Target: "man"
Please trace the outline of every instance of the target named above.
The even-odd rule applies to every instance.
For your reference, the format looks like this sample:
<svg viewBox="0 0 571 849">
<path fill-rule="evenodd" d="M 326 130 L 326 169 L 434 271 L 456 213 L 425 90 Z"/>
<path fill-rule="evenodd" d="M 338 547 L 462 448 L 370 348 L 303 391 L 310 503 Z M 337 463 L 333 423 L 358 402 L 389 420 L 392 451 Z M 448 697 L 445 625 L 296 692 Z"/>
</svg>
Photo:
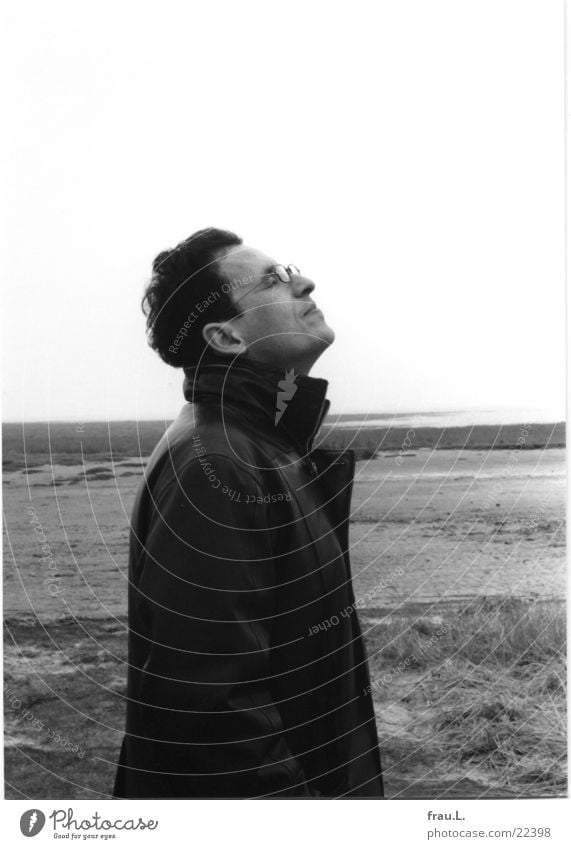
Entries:
<svg viewBox="0 0 571 849">
<path fill-rule="evenodd" d="M 134 506 L 130 552 L 127 724 L 113 796 L 127 798 L 380 798 L 384 794 L 367 663 L 355 608 L 348 554 L 348 521 L 355 460 L 353 453 L 311 448 L 328 408 L 326 381 L 308 376 L 316 360 L 335 338 L 311 297 L 315 285 L 294 266 L 284 266 L 225 231 L 210 229 L 198 232 L 170 252 L 158 255 L 144 300 L 151 345 L 169 365 L 184 367 L 187 404 L 154 450 Z"/>
</svg>

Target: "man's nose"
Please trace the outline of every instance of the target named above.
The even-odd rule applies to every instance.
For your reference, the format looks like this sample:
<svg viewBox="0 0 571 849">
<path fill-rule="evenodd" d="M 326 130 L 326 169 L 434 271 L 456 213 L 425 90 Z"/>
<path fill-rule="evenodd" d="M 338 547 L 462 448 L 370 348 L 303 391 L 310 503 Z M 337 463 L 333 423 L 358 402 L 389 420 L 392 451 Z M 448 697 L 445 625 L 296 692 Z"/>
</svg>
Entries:
<svg viewBox="0 0 571 849">
<path fill-rule="evenodd" d="M 294 274 L 291 278 L 291 286 L 294 296 L 298 297 L 311 292 L 315 289 L 315 284 L 311 279 L 300 274 L 298 275 Z"/>
</svg>

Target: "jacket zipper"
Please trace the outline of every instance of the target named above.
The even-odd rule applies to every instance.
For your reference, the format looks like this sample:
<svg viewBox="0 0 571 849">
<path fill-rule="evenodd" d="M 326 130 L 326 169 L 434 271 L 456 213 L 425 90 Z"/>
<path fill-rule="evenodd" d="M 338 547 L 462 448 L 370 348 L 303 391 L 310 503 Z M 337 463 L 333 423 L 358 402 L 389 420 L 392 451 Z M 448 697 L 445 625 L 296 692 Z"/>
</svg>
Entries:
<svg viewBox="0 0 571 849">
<path fill-rule="evenodd" d="M 318 477 L 318 469 L 316 464 L 311 455 L 309 455 L 306 462 L 306 466 L 311 477 Z"/>
</svg>

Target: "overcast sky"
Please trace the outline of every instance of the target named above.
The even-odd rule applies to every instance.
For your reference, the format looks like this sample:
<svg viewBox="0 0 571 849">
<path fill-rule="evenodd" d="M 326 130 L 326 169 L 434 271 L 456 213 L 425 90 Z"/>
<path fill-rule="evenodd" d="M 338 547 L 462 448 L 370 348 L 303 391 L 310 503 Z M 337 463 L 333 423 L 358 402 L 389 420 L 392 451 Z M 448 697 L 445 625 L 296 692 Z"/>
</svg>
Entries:
<svg viewBox="0 0 571 849">
<path fill-rule="evenodd" d="M 564 415 L 564 155 L 563 2 L 517 0 L 298 2 L 63 3 L 8 2 L 7 21 L 8 100 L 7 245 L 5 268 L 4 420 L 173 418 L 182 404 L 181 373 L 163 364 L 147 346 L 139 303 L 154 255 L 206 225 L 228 228 L 284 263 L 293 262 L 317 282 L 314 297 L 337 332 L 337 341 L 311 372 L 329 380 L 333 412 L 526 407 L 546 407 Z"/>
</svg>

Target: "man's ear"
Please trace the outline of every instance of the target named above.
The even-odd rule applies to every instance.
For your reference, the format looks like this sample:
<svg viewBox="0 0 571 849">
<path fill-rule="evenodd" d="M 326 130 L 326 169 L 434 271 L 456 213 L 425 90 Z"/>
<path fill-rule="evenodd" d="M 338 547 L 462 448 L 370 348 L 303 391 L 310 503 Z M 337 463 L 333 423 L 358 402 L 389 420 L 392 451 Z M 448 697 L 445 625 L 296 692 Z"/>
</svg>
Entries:
<svg viewBox="0 0 571 849">
<path fill-rule="evenodd" d="M 202 329 L 202 334 L 205 341 L 211 348 L 219 354 L 227 354 L 236 355 L 244 353 L 247 349 L 247 345 L 241 335 L 233 326 L 230 320 L 224 323 L 216 322 L 212 322 L 205 325 Z"/>
</svg>

